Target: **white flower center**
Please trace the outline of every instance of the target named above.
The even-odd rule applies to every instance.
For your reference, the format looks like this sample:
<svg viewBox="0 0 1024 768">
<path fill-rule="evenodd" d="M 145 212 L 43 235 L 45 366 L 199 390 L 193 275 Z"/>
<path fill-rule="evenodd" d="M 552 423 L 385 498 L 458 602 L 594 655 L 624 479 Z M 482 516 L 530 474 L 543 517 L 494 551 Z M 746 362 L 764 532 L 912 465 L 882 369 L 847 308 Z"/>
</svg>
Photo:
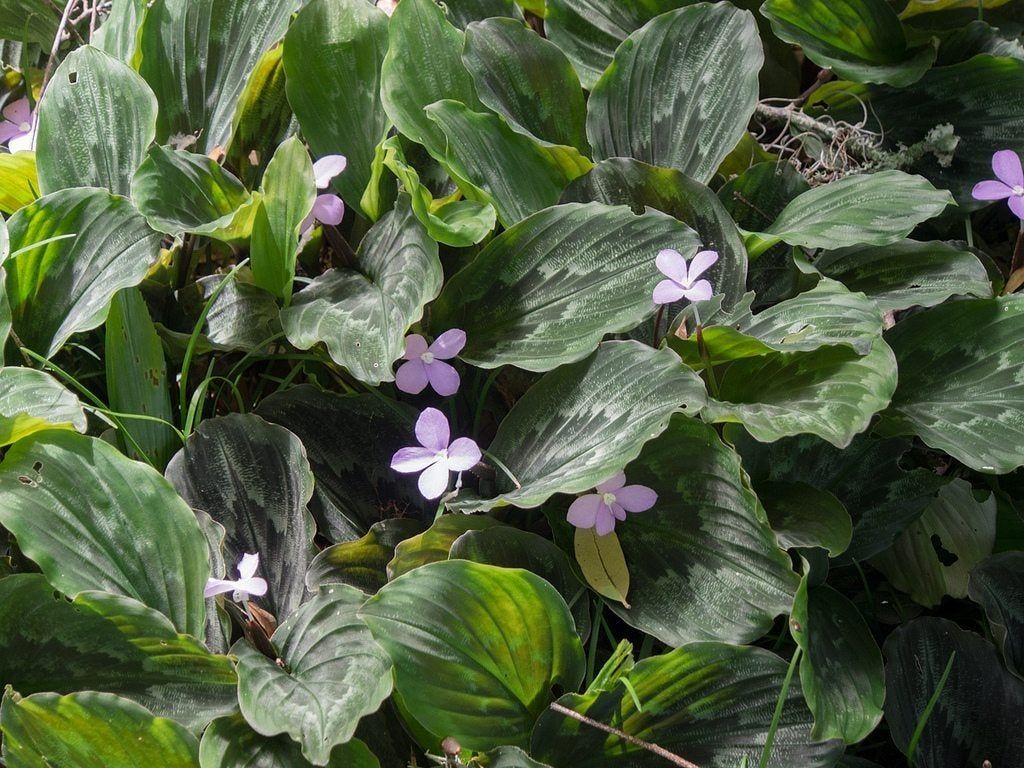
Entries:
<svg viewBox="0 0 1024 768">
<path fill-rule="evenodd" d="M 1017 185 L 1012 188 L 1012 193 L 1016 196 L 1024 196 L 1024 186 Z"/>
<path fill-rule="evenodd" d="M 31 129 L 31 124 L 27 122 L 23 122 L 18 125 L 18 129 L 22 132 L 28 133 Z"/>
<path fill-rule="evenodd" d="M 421 360 L 426 364 L 432 364 L 434 361 L 434 354 L 428 351 L 421 354 Z"/>
<path fill-rule="evenodd" d="M 610 507 L 617 502 L 616 497 L 614 493 L 609 492 L 602 494 L 602 499 L 605 505 Z"/>
</svg>

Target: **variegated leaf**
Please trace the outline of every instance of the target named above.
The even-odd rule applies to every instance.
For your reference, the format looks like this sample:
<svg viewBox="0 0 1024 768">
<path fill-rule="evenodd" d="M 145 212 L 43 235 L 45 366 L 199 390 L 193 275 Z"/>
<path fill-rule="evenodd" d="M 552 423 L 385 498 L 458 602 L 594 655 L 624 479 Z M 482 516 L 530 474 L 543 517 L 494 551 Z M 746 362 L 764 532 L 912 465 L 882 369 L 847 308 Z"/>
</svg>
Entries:
<svg viewBox="0 0 1024 768">
<path fill-rule="evenodd" d="M 47 373 L 29 368 L 8 366 L 0 369 L 0 447 L 11 444 L 35 432 L 46 429 L 61 428 L 73 429 L 85 433 L 87 426 L 87 420 L 80 401 L 76 395 Z"/>
<path fill-rule="evenodd" d="M 980 563 L 971 571 L 968 590 L 971 599 L 983 607 L 993 633 L 1001 647 L 1005 663 L 1019 678 L 1024 679 L 1024 552 L 1012 551 L 995 554 Z"/>
</svg>

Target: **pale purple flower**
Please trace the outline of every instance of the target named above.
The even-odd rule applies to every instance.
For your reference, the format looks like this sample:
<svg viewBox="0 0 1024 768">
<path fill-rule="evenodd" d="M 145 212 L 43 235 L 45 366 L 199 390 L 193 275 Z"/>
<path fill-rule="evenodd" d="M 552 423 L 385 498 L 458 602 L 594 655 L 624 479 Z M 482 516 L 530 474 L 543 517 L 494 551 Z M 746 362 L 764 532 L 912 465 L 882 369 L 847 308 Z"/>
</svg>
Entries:
<svg viewBox="0 0 1024 768">
<path fill-rule="evenodd" d="M 665 249 L 657 253 L 656 264 L 660 272 L 669 278 L 658 283 L 653 292 L 653 301 L 657 304 L 669 304 L 685 298 L 692 302 L 703 301 L 711 298 L 713 291 L 710 281 L 698 278 L 717 261 L 719 257 L 717 252 L 709 250 L 699 251 L 688 264 L 685 259 L 677 250 Z"/>
<path fill-rule="evenodd" d="M 406 337 L 406 348 L 403 357 L 405 361 L 396 372 L 396 385 L 401 391 L 411 394 L 418 394 L 430 385 L 438 395 L 449 396 L 456 393 L 460 385 L 460 376 L 453 366 L 444 361 L 454 358 L 466 345 L 466 333 L 460 329 L 451 329 L 439 335 L 429 347 L 422 335 L 412 334 Z"/>
<path fill-rule="evenodd" d="M 344 216 L 345 206 L 343 201 L 338 195 L 331 193 L 317 195 L 311 211 L 302 224 L 300 231 L 304 233 L 312 227 L 315 221 L 319 221 L 323 224 L 334 226 L 340 224 Z M 316 186 L 317 190 L 326 190 L 333 179 L 344 171 L 347 165 L 347 158 L 342 155 L 327 155 L 315 162 L 313 168 Z"/>
<path fill-rule="evenodd" d="M 0 143 L 7 142 L 10 152 L 29 151 L 33 149 L 37 126 L 37 117 L 32 113 L 27 97 L 8 104 L 2 111 L 4 121 L 0 123 Z"/>
<path fill-rule="evenodd" d="M 395 453 L 391 462 L 391 469 L 401 473 L 422 472 L 418 480 L 419 490 L 427 500 L 439 498 L 447 490 L 450 472 L 460 473 L 470 469 L 480 461 L 482 454 L 475 441 L 469 438 L 459 438 L 450 442 L 450 429 L 446 416 L 436 408 L 426 408 L 420 415 L 415 426 L 415 434 L 421 446 L 402 448 Z"/>
<path fill-rule="evenodd" d="M 975 185 L 972 191 L 972 195 L 976 200 L 989 201 L 1006 199 L 1010 209 L 1019 219 L 1024 219 L 1024 172 L 1019 156 L 1013 150 L 1002 150 L 996 152 L 992 158 L 992 166 L 997 179 L 982 181 Z"/>
<path fill-rule="evenodd" d="M 375 5 L 387 15 L 390 17 L 394 12 L 397 7 L 398 0 L 376 0 Z"/>
<path fill-rule="evenodd" d="M 625 485 L 626 478 L 624 472 L 620 471 L 607 480 L 596 486 L 596 493 L 580 496 L 569 507 L 567 521 L 577 528 L 594 528 L 600 537 L 613 532 L 617 520 L 625 521 L 627 512 L 636 513 L 648 510 L 654 506 L 658 498 L 657 493 L 649 487 L 641 485 Z"/>
<path fill-rule="evenodd" d="M 241 603 L 246 602 L 251 595 L 260 596 L 265 595 L 268 589 L 268 583 L 261 577 L 254 577 L 259 565 L 259 554 L 244 554 L 238 566 L 239 580 L 230 580 L 209 578 L 204 591 L 204 597 L 208 598 L 219 594 L 233 591 L 233 601 Z"/>
</svg>

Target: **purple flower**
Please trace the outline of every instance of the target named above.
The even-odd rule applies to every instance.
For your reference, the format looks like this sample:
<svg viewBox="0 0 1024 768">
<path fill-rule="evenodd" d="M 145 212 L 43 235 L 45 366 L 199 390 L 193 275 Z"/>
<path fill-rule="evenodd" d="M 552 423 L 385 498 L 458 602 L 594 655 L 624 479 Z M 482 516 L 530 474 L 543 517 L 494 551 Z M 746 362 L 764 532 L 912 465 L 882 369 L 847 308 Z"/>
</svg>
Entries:
<svg viewBox="0 0 1024 768">
<path fill-rule="evenodd" d="M 28 100 L 23 98 L 6 106 L 2 112 L 4 119 L 0 124 L 0 143 L 7 142 L 9 149 L 12 153 L 22 151 L 29 151 L 33 149 L 36 131 L 36 118 L 31 111 Z"/>
<path fill-rule="evenodd" d="M 416 333 L 406 337 L 406 349 L 403 357 L 405 361 L 396 372 L 396 385 L 401 391 L 411 394 L 418 394 L 430 385 L 438 395 L 449 396 L 456 393 L 460 385 L 460 376 L 452 366 L 444 361 L 455 357 L 466 345 L 466 333 L 460 329 L 450 329 L 442 334 L 428 347 L 424 338 Z"/>
<path fill-rule="evenodd" d="M 244 554 L 238 566 L 239 580 L 229 580 L 209 578 L 204 591 L 204 597 L 208 598 L 218 594 L 234 591 L 233 600 L 240 603 L 246 602 L 250 595 L 261 596 L 267 593 L 268 587 L 267 582 L 262 578 L 254 576 L 259 564 L 259 554 Z"/>
<path fill-rule="evenodd" d="M 427 500 L 439 498 L 447 489 L 450 471 L 459 473 L 470 469 L 480 461 L 482 453 L 476 443 L 471 438 L 459 438 L 449 443 L 450 431 L 447 419 L 442 412 L 434 408 L 426 408 L 420 415 L 415 426 L 415 434 L 421 446 L 402 448 L 395 453 L 391 462 L 391 469 L 401 473 L 422 472 L 418 480 L 419 490 Z"/>
<path fill-rule="evenodd" d="M 707 300 L 713 295 L 713 288 L 707 279 L 698 279 L 706 270 L 716 263 L 719 257 L 717 252 L 708 250 L 698 252 L 687 266 L 686 260 L 677 250 L 665 249 L 657 253 L 656 264 L 660 272 L 669 278 L 658 283 L 653 292 L 653 301 L 657 304 L 668 304 L 685 298 L 692 302 Z"/>
<path fill-rule="evenodd" d="M 1010 209 L 1019 219 L 1024 219 L 1024 171 L 1019 156 L 1013 150 L 1000 150 L 993 155 L 992 162 L 993 170 L 998 180 L 986 180 L 975 185 L 972 191 L 972 195 L 976 200 L 989 201 L 1006 199 Z"/>
<path fill-rule="evenodd" d="M 315 220 L 327 225 L 339 225 L 343 219 L 345 208 L 343 200 L 337 195 L 332 193 L 317 195 L 311 211 L 302 224 L 300 231 L 305 234 L 313 225 Z M 347 158 L 342 155 L 327 155 L 315 162 L 313 168 L 316 186 L 318 190 L 327 189 L 334 178 L 344 171 L 347 165 Z"/>
<path fill-rule="evenodd" d="M 580 496 L 570 506 L 567 517 L 568 522 L 578 528 L 595 528 L 598 535 L 603 536 L 613 532 L 617 520 L 622 521 L 626 520 L 626 512 L 636 513 L 648 510 L 657 502 L 657 493 L 647 486 L 639 485 L 625 485 L 625 474 L 621 471 L 595 487 L 596 493 Z"/>
</svg>

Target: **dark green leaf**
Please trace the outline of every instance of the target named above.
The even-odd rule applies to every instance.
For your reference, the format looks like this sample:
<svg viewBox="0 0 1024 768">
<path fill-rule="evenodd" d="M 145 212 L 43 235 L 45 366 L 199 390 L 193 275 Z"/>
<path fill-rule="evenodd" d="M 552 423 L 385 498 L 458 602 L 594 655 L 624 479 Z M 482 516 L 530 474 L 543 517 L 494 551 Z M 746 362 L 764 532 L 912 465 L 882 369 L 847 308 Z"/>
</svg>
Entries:
<svg viewBox="0 0 1024 768">
<path fill-rule="evenodd" d="M 199 761 L 201 768 L 311 768 L 312 764 L 303 757 L 300 746 L 286 736 L 271 738 L 265 737 L 252 730 L 241 716 L 216 720 L 204 733 L 199 747 Z M 327 768 L 380 768 L 380 764 L 365 744 L 356 738 L 334 748 L 326 764 Z"/>
<path fill-rule="evenodd" d="M 306 586 L 312 591 L 320 589 L 327 584 L 348 584 L 368 594 L 374 594 L 388 581 L 387 566 L 394 558 L 396 545 L 424 532 L 424 524 L 413 518 L 393 518 L 374 523 L 363 537 L 328 547 L 319 553 L 312 561 L 306 575 Z M 474 516 L 466 519 L 479 519 Z"/>
<path fill-rule="evenodd" d="M 1006 666 L 1019 677 L 1024 679 L 1024 552 L 1003 552 L 987 558 L 971 571 L 968 590 L 971 599 L 980 604 L 984 609 L 993 633 L 999 642 Z"/>
<path fill-rule="evenodd" d="M 53 5 L 45 0 L 5 0 L 0 17 L 0 37 L 8 40 L 25 42 L 48 46 L 52 44 L 58 29 L 61 15 L 60 7 Z"/>
<path fill-rule="evenodd" d="M 112 0 L 109 13 L 91 38 L 91 44 L 121 61 L 130 62 L 134 59 L 139 28 L 148 8 L 146 0 Z"/>
<path fill-rule="evenodd" d="M 788 548 L 820 547 L 828 550 L 829 557 L 837 557 L 849 547 L 852 537 L 852 521 L 845 507 L 833 494 L 801 481 L 768 481 L 757 483 L 755 489 L 760 500 L 764 506 L 773 531 L 777 534 L 781 546 Z"/>
<path fill-rule="evenodd" d="M 396 544 L 394 556 L 387 565 L 387 578 L 392 580 L 408 572 L 427 564 L 448 559 L 452 545 L 461 536 L 467 532 L 485 530 L 501 526 L 497 519 L 484 515 L 447 514 L 437 518 L 429 528 L 421 533 L 410 537 Z"/>
</svg>

